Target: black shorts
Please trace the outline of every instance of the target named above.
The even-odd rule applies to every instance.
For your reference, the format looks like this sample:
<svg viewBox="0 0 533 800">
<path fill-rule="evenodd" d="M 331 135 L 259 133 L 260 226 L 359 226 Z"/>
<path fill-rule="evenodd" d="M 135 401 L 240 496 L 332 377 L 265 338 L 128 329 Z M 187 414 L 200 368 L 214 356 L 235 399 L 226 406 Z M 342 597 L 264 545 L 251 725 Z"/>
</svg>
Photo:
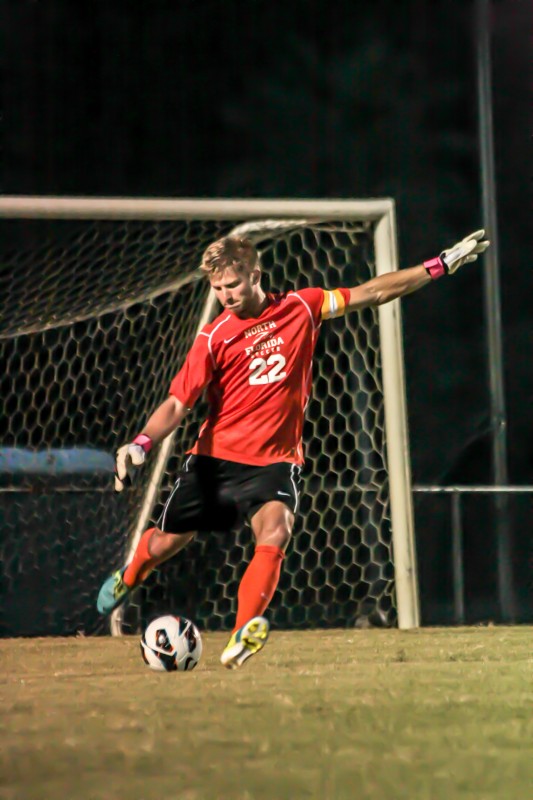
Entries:
<svg viewBox="0 0 533 800">
<path fill-rule="evenodd" d="M 284 502 L 293 513 L 297 512 L 299 500 L 300 474 L 301 470 L 299 466 L 284 462 L 258 467 L 205 456 L 188 456 L 183 468 L 180 472 L 158 522 L 158 528 L 165 532 L 178 533 L 197 531 L 228 531 L 252 517 L 265 503 L 275 500 Z"/>
</svg>

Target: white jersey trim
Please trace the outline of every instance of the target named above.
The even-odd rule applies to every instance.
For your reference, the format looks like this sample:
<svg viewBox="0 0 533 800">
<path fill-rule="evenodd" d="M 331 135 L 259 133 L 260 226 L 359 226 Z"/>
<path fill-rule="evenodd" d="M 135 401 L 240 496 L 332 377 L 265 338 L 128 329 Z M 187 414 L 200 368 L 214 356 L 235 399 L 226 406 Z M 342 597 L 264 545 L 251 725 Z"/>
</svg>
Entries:
<svg viewBox="0 0 533 800">
<path fill-rule="evenodd" d="M 208 348 L 212 362 L 213 367 L 216 369 L 216 362 L 213 354 L 212 347 L 212 339 L 214 334 L 218 329 L 222 325 L 230 319 L 232 315 L 230 314 L 218 323 L 208 336 Z"/>
<path fill-rule="evenodd" d="M 314 320 L 312 312 L 308 304 L 300 295 L 295 292 L 288 292 L 287 295 L 287 299 L 294 297 L 301 301 L 307 310 L 309 314 L 312 323 L 313 331 L 316 331 L 317 327 Z"/>
</svg>

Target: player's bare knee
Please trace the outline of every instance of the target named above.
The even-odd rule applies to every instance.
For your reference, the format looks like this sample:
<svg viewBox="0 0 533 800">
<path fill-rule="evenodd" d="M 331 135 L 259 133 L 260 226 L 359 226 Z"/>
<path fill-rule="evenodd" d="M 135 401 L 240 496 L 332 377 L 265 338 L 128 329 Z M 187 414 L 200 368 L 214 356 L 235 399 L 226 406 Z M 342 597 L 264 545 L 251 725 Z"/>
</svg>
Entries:
<svg viewBox="0 0 533 800">
<path fill-rule="evenodd" d="M 277 547 L 283 550 L 285 550 L 290 540 L 291 534 L 291 529 L 284 525 L 280 525 L 276 527 L 263 529 L 260 534 L 256 535 L 256 545 L 265 545 Z"/>
<path fill-rule="evenodd" d="M 294 515 L 286 505 L 277 501 L 273 501 L 264 505 L 251 520 L 252 527 L 257 545 L 266 545 L 279 547 L 284 550 L 289 542 L 294 522 Z"/>
<path fill-rule="evenodd" d="M 195 532 L 181 533 L 176 534 L 172 533 L 164 532 L 155 527 L 149 543 L 149 551 L 151 556 L 157 558 L 165 556 L 169 557 L 175 554 L 185 547 L 195 535 Z"/>
</svg>

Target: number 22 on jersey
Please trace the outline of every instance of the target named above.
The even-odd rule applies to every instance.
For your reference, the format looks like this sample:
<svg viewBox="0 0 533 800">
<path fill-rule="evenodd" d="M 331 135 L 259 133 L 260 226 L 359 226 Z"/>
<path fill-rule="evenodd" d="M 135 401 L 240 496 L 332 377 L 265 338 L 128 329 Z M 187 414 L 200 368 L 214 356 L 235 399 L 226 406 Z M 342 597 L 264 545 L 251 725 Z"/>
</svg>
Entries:
<svg viewBox="0 0 533 800">
<path fill-rule="evenodd" d="M 254 358 L 249 365 L 249 369 L 253 371 L 249 378 L 250 385 L 262 385 L 279 381 L 285 377 L 286 373 L 283 369 L 286 363 L 285 357 L 280 354 L 273 354 L 266 359 L 258 357 Z"/>
</svg>

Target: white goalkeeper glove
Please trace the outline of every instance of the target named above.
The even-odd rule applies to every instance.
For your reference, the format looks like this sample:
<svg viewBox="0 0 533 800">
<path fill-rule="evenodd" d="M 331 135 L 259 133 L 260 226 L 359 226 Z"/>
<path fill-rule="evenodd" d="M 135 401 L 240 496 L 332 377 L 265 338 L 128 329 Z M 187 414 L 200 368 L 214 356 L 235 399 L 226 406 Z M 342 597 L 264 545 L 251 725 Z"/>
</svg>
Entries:
<svg viewBox="0 0 533 800">
<path fill-rule="evenodd" d="M 126 486 L 132 484 L 134 471 L 145 462 L 146 456 L 153 445 L 151 438 L 145 434 L 139 434 L 132 442 L 119 448 L 116 454 L 115 481 L 115 490 L 120 493 Z"/>
<path fill-rule="evenodd" d="M 424 262 L 424 266 L 432 279 L 437 279 L 445 274 L 454 274 L 463 264 L 472 262 L 476 260 L 479 254 L 483 253 L 488 248 L 490 240 L 484 240 L 485 231 L 481 229 L 469 235 L 452 247 L 443 251 L 439 257 Z"/>
</svg>

